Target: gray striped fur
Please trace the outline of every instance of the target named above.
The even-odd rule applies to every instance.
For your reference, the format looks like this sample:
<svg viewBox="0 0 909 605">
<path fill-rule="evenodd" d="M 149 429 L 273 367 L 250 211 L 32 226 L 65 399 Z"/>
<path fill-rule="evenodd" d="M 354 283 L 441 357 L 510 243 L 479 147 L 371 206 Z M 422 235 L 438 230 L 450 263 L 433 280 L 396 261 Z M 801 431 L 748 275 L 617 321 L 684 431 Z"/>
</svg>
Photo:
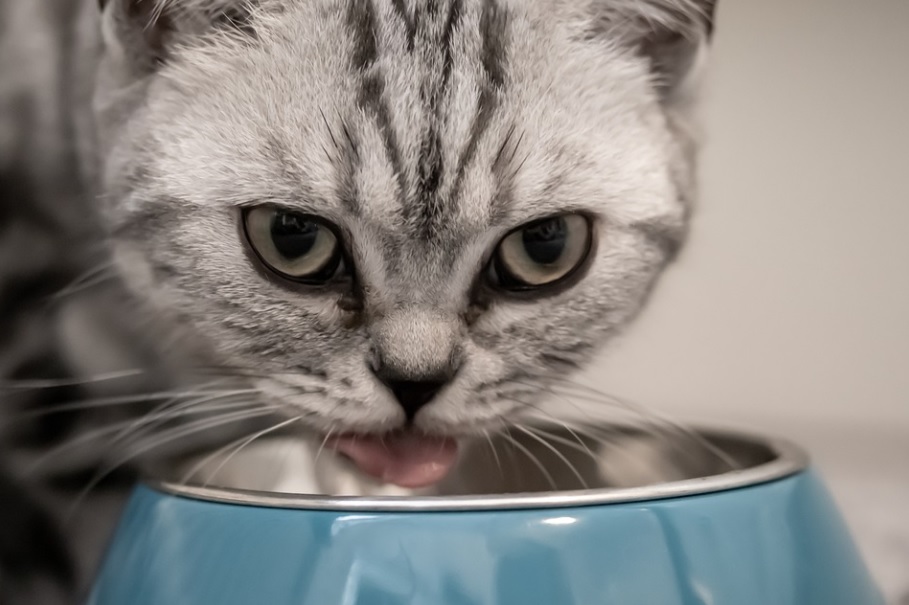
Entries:
<svg viewBox="0 0 909 605">
<path fill-rule="evenodd" d="M 20 422 L 23 411 L 104 396 L 196 388 L 199 368 L 233 368 L 232 380 L 256 390 L 256 402 L 279 406 L 314 431 L 384 431 L 401 425 L 403 413 L 369 369 L 376 352 L 418 376 L 457 355 L 462 365 L 453 383 L 415 419 L 419 429 L 468 436 L 526 417 L 530 406 L 556 418 L 566 411 L 542 395 L 548 382 L 582 365 L 639 313 L 658 277 L 684 241 L 695 193 L 695 141 L 690 113 L 714 6 L 707 0 L 75 0 L 0 0 L 0 352 L 0 497 L 0 603 L 69 603 L 92 572 L 103 537 L 133 476 L 129 470 L 94 493 L 83 509 L 82 533 L 60 523 L 61 513 L 96 471 L 130 453 L 101 443 L 64 468 L 25 474 L 26 461 L 94 428 L 150 413 L 161 397 L 123 411 L 58 414 L 53 422 Z M 255 270 L 238 235 L 238 208 L 266 202 L 314 213 L 340 225 L 357 269 L 357 287 L 351 292 L 288 290 Z M 478 286 L 491 249 L 504 234 L 526 221 L 566 210 L 595 216 L 596 254 L 584 279 L 572 287 L 532 301 L 511 299 Z M 122 368 L 142 368 L 142 378 L 51 389 L 16 389 L 15 381 L 71 378 L 75 383 Z M 42 548 L 31 549 L 8 527 L 26 528 Z M 156 458 L 150 452 L 123 466 L 132 470 Z M 175 444 L 170 453 L 201 444 L 194 439 Z M 211 431 L 209 442 L 222 443 L 228 434 Z"/>
</svg>

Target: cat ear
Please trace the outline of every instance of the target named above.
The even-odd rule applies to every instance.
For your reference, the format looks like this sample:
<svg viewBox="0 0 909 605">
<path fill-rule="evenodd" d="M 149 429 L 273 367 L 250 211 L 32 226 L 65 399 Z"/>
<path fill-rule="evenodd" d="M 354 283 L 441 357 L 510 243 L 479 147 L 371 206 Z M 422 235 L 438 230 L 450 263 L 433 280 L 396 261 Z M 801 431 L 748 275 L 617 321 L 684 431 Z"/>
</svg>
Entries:
<svg viewBox="0 0 909 605">
<path fill-rule="evenodd" d="M 689 91 L 692 84 L 696 84 L 698 65 L 712 36 L 715 8 L 718 0 L 595 0 L 596 11 L 595 30 L 610 39 L 617 39 L 622 43 L 633 47 L 650 61 L 656 87 L 664 102 L 671 103 Z"/>
<path fill-rule="evenodd" d="M 131 70 L 140 74 L 154 71 L 167 60 L 175 45 L 192 37 L 202 35 L 218 27 L 230 27 L 240 30 L 248 27 L 250 0 L 98 0 L 101 10 L 105 43 L 109 52 L 113 52 L 126 62 Z"/>
<path fill-rule="evenodd" d="M 130 70 L 138 75 L 153 71 L 166 59 L 168 49 L 175 31 L 175 25 L 171 18 L 171 12 L 162 0 L 99 0 L 101 9 L 105 45 L 108 53 L 122 60 Z"/>
</svg>

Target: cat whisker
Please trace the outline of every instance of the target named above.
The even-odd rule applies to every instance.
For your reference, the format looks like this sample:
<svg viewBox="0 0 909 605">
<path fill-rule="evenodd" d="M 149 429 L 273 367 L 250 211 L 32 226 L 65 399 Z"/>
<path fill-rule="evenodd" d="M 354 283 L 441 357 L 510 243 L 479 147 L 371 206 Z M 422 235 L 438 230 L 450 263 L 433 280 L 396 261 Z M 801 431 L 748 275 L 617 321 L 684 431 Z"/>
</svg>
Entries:
<svg viewBox="0 0 909 605">
<path fill-rule="evenodd" d="M 331 437 L 336 427 L 334 423 L 333 423 L 328 430 L 323 438 L 315 455 L 313 465 L 315 466 L 318 462 L 321 455 L 323 451 Z"/>
<path fill-rule="evenodd" d="M 568 423 L 550 414 L 538 406 L 531 403 L 518 399 L 515 395 L 509 396 L 516 402 L 527 407 L 529 407 L 535 411 L 545 416 L 552 422 L 567 431 L 586 452 L 592 458 L 596 459 L 597 457 L 589 448 L 585 442 L 580 437 L 575 430 L 570 427 Z"/>
<path fill-rule="evenodd" d="M 193 366 L 192 372 L 204 375 L 212 375 L 239 378 L 257 378 L 264 379 L 273 377 L 273 373 L 263 372 L 248 368 L 238 366 L 220 365 L 208 365 L 204 366 Z"/>
<path fill-rule="evenodd" d="M 736 470 L 740 468 L 740 464 L 721 448 L 697 432 L 679 423 L 651 412 L 641 411 L 645 425 L 631 425 L 660 437 L 666 444 L 674 448 L 681 454 L 692 454 L 692 445 L 720 462 L 729 470 Z M 574 427 L 578 432 L 592 436 L 606 433 L 613 437 L 619 436 L 624 431 L 618 430 L 619 435 L 598 423 L 594 421 L 587 424 L 579 424 Z M 613 443 L 597 439 L 600 443 L 607 444 L 624 457 L 628 457 L 627 451 Z M 568 396 L 577 397 L 577 393 L 567 393 Z M 588 400 L 599 403 L 596 399 L 586 398 Z M 535 408 L 540 412 L 546 414 L 543 410 Z M 563 424 L 562 420 L 558 420 L 558 424 Z"/>
<path fill-rule="evenodd" d="M 170 429 L 154 434 L 129 452 L 129 460 L 182 437 L 234 422 L 270 415 L 286 409 L 276 405 L 263 405 L 259 403 L 251 403 L 246 409 L 212 417 L 208 417 L 178 425 Z"/>
<path fill-rule="evenodd" d="M 622 431 L 618 429 L 611 430 L 598 424 L 585 424 L 556 418 L 530 403 L 515 399 L 515 401 L 532 409 L 536 412 L 545 415 L 547 418 L 539 418 L 540 421 L 548 425 L 552 425 L 553 429 L 564 429 L 572 435 L 593 459 L 600 459 L 579 436 L 585 436 L 591 441 L 603 447 L 608 448 L 629 461 L 633 461 L 633 456 L 623 448 L 614 438 L 621 435 Z M 537 430 L 543 430 L 539 425 L 535 425 Z"/>
<path fill-rule="evenodd" d="M 504 471 L 502 466 L 501 461 L 492 438 L 490 434 L 488 429 L 483 429 L 483 435 L 491 451 L 494 460 L 496 464 L 500 474 L 504 477 Z"/>
<path fill-rule="evenodd" d="M 261 438 L 284 428 L 303 419 L 303 414 L 295 417 L 285 420 L 265 429 L 261 430 L 246 438 L 239 443 L 228 456 L 221 461 L 218 465 L 208 476 L 203 486 L 207 487 L 215 476 L 237 455 L 245 448 L 257 440 Z"/>
<path fill-rule="evenodd" d="M 289 377 L 313 379 L 317 382 L 322 382 L 324 379 L 311 372 L 302 371 L 290 372 L 292 371 L 263 372 L 244 367 L 225 365 L 207 365 L 205 366 L 194 366 L 193 372 L 203 375 L 211 375 L 245 379 L 253 378 L 274 380 L 280 383 L 283 387 L 312 392 L 311 389 L 322 388 L 315 385 L 304 385 L 288 382 L 283 379 Z"/>
<path fill-rule="evenodd" d="M 273 414 L 273 410 L 256 406 L 256 408 L 222 416 L 212 419 L 207 419 L 183 425 L 172 431 L 149 443 L 142 444 L 139 448 L 129 453 L 116 463 L 107 465 L 99 470 L 74 500 L 66 516 L 66 520 L 70 521 L 81 504 L 91 491 L 113 472 L 130 461 L 152 450 L 194 434 L 229 424 L 258 418 Z"/>
<path fill-rule="evenodd" d="M 525 425 L 524 429 L 540 434 L 546 439 L 563 445 L 588 456 L 594 461 L 599 460 L 599 456 L 594 453 L 584 441 L 579 438 L 575 432 L 565 425 L 560 426 L 559 428 L 564 428 L 576 437 L 577 442 L 563 437 L 546 430 L 545 428 L 534 425 Z"/>
<path fill-rule="evenodd" d="M 514 379 L 514 383 L 533 388 L 534 393 L 541 391 L 560 398 L 564 402 L 573 407 L 594 424 L 602 422 L 602 418 L 595 418 L 589 414 L 589 410 L 582 407 L 575 401 L 566 397 L 578 397 L 578 394 L 569 392 L 567 386 L 563 392 L 557 389 L 564 385 L 555 385 L 551 384 L 552 379 L 546 382 L 537 383 Z M 636 417 L 646 420 L 652 420 L 652 416 L 646 408 L 641 407 L 637 409 L 630 406 L 626 403 L 605 397 L 595 400 L 599 406 L 608 406 L 613 411 L 618 411 L 631 414 Z M 592 395 L 587 394 L 579 398 L 589 401 Z"/>
<path fill-rule="evenodd" d="M 208 365 L 204 366 L 193 366 L 190 370 L 193 375 L 206 376 L 219 376 L 225 378 L 233 378 L 237 379 L 253 377 L 262 377 L 260 376 L 251 376 L 243 372 L 242 368 L 237 368 L 225 366 L 213 366 Z"/>
<path fill-rule="evenodd" d="M 738 464 L 724 451 L 693 430 L 648 408 L 584 385 L 574 383 L 565 379 L 551 378 L 559 384 L 537 385 L 552 395 L 560 396 L 561 400 L 571 405 L 589 419 L 592 425 L 601 424 L 601 420 L 592 417 L 589 412 L 571 398 L 575 398 L 601 405 L 606 405 L 630 413 L 639 418 L 656 434 L 664 436 L 668 442 L 681 450 L 685 448 L 678 442 L 683 439 L 689 444 L 694 444 L 711 454 L 731 469 L 738 469 Z M 529 384 L 516 380 L 518 384 Z"/>
<path fill-rule="evenodd" d="M 68 387 L 82 386 L 114 381 L 121 379 L 144 375 L 146 371 L 142 369 L 130 369 L 91 376 L 84 378 L 44 379 L 4 380 L 0 381 L 0 389 L 15 390 L 35 390 Z"/>
<path fill-rule="evenodd" d="M 118 435 L 107 444 L 109 450 L 120 441 L 119 435 L 122 431 L 135 425 L 136 419 L 131 419 L 115 423 L 83 433 L 72 439 L 66 441 L 45 452 L 29 464 L 25 471 L 28 474 L 36 473 L 49 462 L 61 455 L 97 440 L 113 434 Z M 167 413 L 166 417 L 174 419 L 200 413 L 208 413 L 227 410 L 246 408 L 253 409 L 261 409 L 261 406 L 251 402 L 226 404 L 207 409 L 191 409 L 180 412 Z"/>
<path fill-rule="evenodd" d="M 502 434 L 510 445 L 525 455 L 536 467 L 548 482 L 554 491 L 558 489 L 558 486 L 552 475 L 534 454 L 510 434 L 506 426 L 506 431 Z"/>
<path fill-rule="evenodd" d="M 116 278 L 115 263 L 111 261 L 108 261 L 92 268 L 79 275 L 67 285 L 51 296 L 49 300 L 51 303 L 56 302 L 73 295 L 90 289 L 105 282 Z"/>
<path fill-rule="evenodd" d="M 648 410 L 637 404 L 596 390 L 588 386 L 570 383 L 560 386 L 568 392 L 568 388 L 573 387 L 592 393 L 586 397 L 588 401 L 599 402 L 606 400 L 618 403 L 623 406 L 638 413 L 654 422 L 658 430 L 665 433 L 668 429 L 670 436 L 681 437 L 703 449 L 725 464 L 731 470 L 737 470 L 741 466 L 726 452 L 720 447 L 711 442 L 698 432 L 673 419 L 652 410 Z M 585 396 L 574 394 L 581 398 Z"/>
<path fill-rule="evenodd" d="M 259 391 L 252 389 L 233 390 L 204 390 L 181 392 L 169 392 L 165 391 L 136 395 L 130 395 L 80 400 L 46 407 L 42 409 L 20 412 L 7 420 L 8 425 L 19 422 L 62 413 L 147 403 L 153 403 L 160 400 L 164 400 L 159 407 L 164 407 L 171 404 L 202 395 L 209 396 L 219 396 L 239 394 L 251 394 Z M 153 412 L 160 408 L 155 408 Z"/>
<path fill-rule="evenodd" d="M 532 397 L 536 395 L 541 390 L 546 392 L 551 395 L 558 396 L 562 401 L 578 410 L 585 419 L 589 422 L 591 426 L 599 426 L 603 424 L 603 419 L 594 417 L 585 409 L 572 400 L 567 398 L 571 394 L 560 393 L 552 389 L 550 386 L 541 384 L 532 391 L 516 392 L 505 393 L 499 392 L 498 397 L 504 399 L 508 399 L 547 417 L 541 420 L 548 422 L 551 421 L 559 424 L 563 423 L 563 418 L 558 418 L 547 412 L 541 407 L 524 399 L 520 399 L 518 395 L 526 394 Z M 603 405 L 610 405 L 608 401 Z"/>
<path fill-rule="evenodd" d="M 232 449 L 240 445 L 249 438 L 249 435 L 244 435 L 239 438 L 213 451 L 198 462 L 180 478 L 180 483 L 185 484 L 189 484 L 190 480 L 209 464 L 218 457 L 223 455 Z M 277 428 L 272 427 L 265 430 L 277 430 Z M 279 423 L 279 428 L 283 428 L 283 424 Z M 216 475 L 219 468 L 211 475 Z"/>
<path fill-rule="evenodd" d="M 163 402 L 142 416 L 135 420 L 133 426 L 129 427 L 120 435 L 115 438 L 114 443 L 130 435 L 135 437 L 143 433 L 139 432 L 143 427 L 152 428 L 157 424 L 162 424 L 172 418 L 176 412 L 194 408 L 202 412 L 211 409 L 210 404 L 220 401 L 226 401 L 236 397 L 246 397 L 260 394 L 259 389 L 249 389 L 220 390 L 218 391 L 195 390 L 170 399 Z M 206 386 L 223 383 L 225 381 L 214 381 Z"/>
<path fill-rule="evenodd" d="M 248 397 L 258 392 L 254 390 L 245 390 L 241 392 L 233 392 L 219 395 L 205 396 L 181 402 L 168 401 L 148 413 L 134 420 L 132 424 L 111 440 L 110 445 L 115 445 L 128 437 L 137 438 L 172 420 L 190 414 L 205 414 L 232 409 L 245 405 L 258 405 L 257 401 Z M 230 402 L 237 398 L 241 398 L 239 402 Z"/>
<path fill-rule="evenodd" d="M 561 452 L 550 443 L 535 433 L 520 425 L 515 425 L 515 427 L 526 435 L 544 446 L 560 459 L 576 477 L 585 489 L 589 489 L 589 486 L 587 482 L 571 461 Z"/>
</svg>

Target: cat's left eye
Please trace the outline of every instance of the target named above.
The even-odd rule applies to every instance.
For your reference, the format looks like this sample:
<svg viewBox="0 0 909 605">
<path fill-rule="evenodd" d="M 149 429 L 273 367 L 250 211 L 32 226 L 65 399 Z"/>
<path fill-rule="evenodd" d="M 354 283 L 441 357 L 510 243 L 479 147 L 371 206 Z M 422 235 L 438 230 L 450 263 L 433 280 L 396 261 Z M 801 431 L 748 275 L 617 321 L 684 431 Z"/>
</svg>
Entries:
<svg viewBox="0 0 909 605">
<path fill-rule="evenodd" d="M 592 236 L 590 219 L 580 214 L 563 214 L 531 222 L 513 231 L 502 240 L 495 252 L 491 268 L 495 284 L 505 290 L 530 290 L 557 284 L 574 274 L 584 263 L 590 253 Z"/>
<path fill-rule="evenodd" d="M 287 279 L 305 284 L 320 285 L 328 282 L 341 272 L 343 261 L 343 249 L 334 227 L 322 219 L 314 216 L 267 206 L 261 206 L 245 210 L 244 215 L 244 225 L 248 241 L 258 257 L 269 269 Z"/>
</svg>

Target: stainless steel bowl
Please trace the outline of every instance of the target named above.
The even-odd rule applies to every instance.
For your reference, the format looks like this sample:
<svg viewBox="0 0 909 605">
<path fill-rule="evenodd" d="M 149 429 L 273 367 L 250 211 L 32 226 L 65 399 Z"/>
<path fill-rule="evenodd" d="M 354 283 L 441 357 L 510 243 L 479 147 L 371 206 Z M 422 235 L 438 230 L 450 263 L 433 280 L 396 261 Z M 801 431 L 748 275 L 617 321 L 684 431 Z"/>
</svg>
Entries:
<svg viewBox="0 0 909 605">
<path fill-rule="evenodd" d="M 808 457 L 802 449 L 783 439 L 771 439 L 725 430 L 650 432 L 617 426 L 587 427 L 572 430 L 520 431 L 466 444 L 456 469 L 439 485 L 427 490 L 402 490 L 376 484 L 357 475 L 353 467 L 333 454 L 294 440 L 268 442 L 234 457 L 203 483 L 178 481 L 191 466 L 201 470 L 192 476 L 204 478 L 207 466 L 218 466 L 223 460 L 212 456 L 201 468 L 197 459 L 182 462 L 165 473 L 170 479 L 152 480 L 159 489 L 173 494 L 216 501 L 280 507 L 337 510 L 466 510 L 555 507 L 629 502 L 708 493 L 767 482 L 798 473 L 808 466 Z M 288 455 L 289 448 L 296 457 L 290 464 L 280 458 Z M 286 481 L 289 472 L 304 481 Z"/>
</svg>

